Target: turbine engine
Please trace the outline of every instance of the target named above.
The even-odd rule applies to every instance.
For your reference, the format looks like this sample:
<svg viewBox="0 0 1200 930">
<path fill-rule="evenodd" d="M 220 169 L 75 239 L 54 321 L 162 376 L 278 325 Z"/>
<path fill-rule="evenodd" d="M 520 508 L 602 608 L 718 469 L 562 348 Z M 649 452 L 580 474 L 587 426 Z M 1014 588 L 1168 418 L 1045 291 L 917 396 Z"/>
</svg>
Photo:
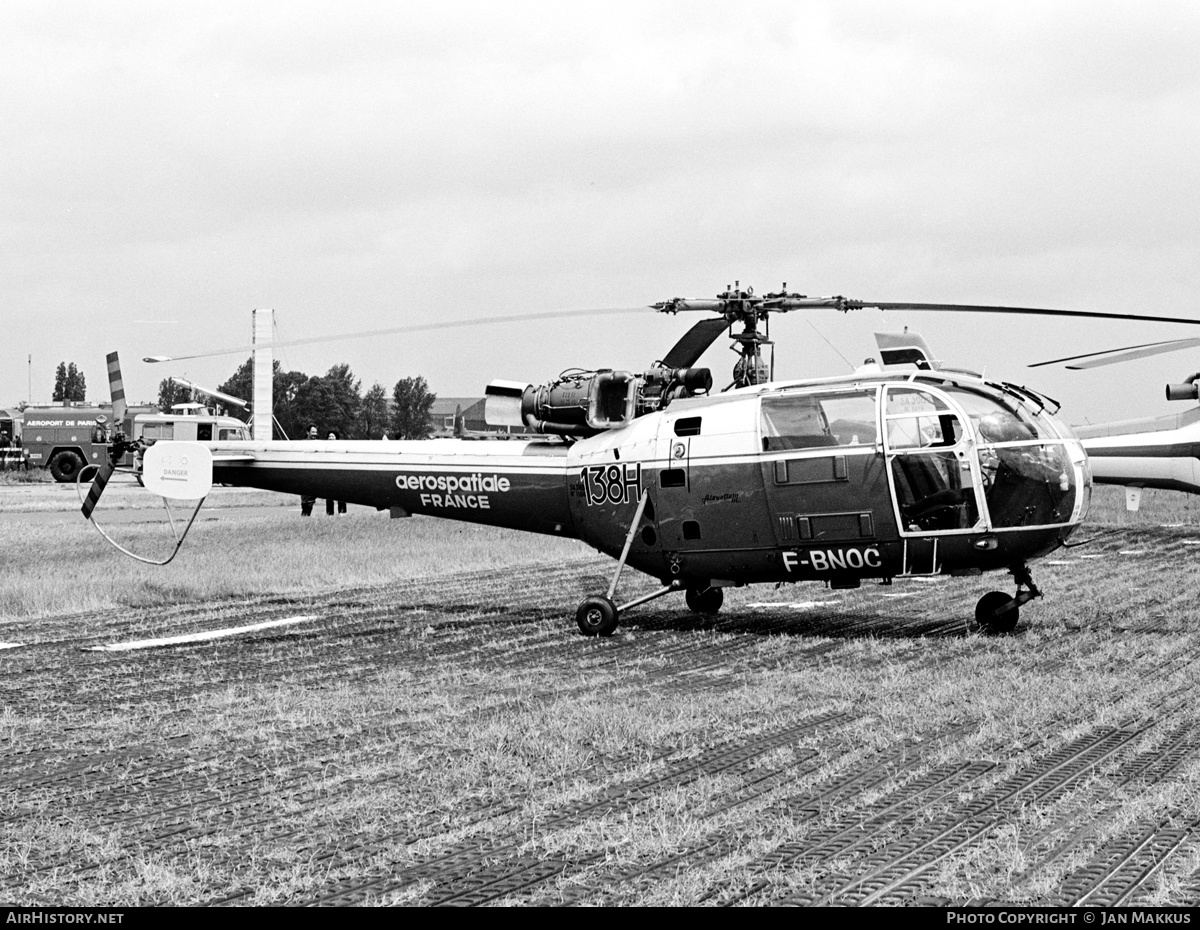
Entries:
<svg viewBox="0 0 1200 930">
<path fill-rule="evenodd" d="M 493 381 L 486 389 L 485 418 L 489 425 L 519 427 L 538 433 L 578 437 L 590 436 L 606 430 L 622 428 L 638 416 L 664 409 L 674 399 L 708 393 L 712 386 L 710 369 L 654 367 L 639 374 L 626 371 L 603 370 L 597 371 L 569 370 L 555 380 L 539 386 L 509 381 Z"/>
</svg>

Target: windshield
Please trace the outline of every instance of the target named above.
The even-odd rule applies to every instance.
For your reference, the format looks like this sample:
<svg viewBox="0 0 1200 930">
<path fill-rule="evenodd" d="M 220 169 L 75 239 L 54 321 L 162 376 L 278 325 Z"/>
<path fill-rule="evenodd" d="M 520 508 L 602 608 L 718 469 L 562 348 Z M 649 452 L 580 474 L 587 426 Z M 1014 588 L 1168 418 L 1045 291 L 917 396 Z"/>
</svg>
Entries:
<svg viewBox="0 0 1200 930">
<path fill-rule="evenodd" d="M 980 469 L 988 510 L 994 527 L 1009 527 L 1051 525 L 1069 522 L 1075 507 L 1077 490 L 1076 470 L 1063 445 L 1056 440 L 1070 436 L 1069 431 L 1047 413 L 1033 411 L 1016 399 L 957 386 L 942 386 L 963 408 L 977 433 Z"/>
<path fill-rule="evenodd" d="M 984 521 L 984 508 L 991 526 L 997 529 L 1068 524 L 1080 509 L 1080 494 L 1088 495 L 1083 452 L 1068 430 L 1046 411 L 1036 411 L 1017 397 L 980 387 L 943 382 L 935 385 L 888 386 L 883 420 L 892 484 L 901 525 L 907 533 L 959 532 L 977 529 Z"/>
</svg>

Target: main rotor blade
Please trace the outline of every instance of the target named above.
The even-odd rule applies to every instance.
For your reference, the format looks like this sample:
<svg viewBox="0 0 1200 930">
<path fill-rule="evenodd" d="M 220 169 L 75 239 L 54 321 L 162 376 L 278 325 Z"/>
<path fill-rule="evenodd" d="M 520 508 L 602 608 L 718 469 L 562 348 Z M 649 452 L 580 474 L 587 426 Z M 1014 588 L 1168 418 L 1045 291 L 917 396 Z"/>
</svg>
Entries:
<svg viewBox="0 0 1200 930">
<path fill-rule="evenodd" d="M 1098 359 L 1098 361 L 1084 365 L 1068 365 L 1064 367 L 1074 370 L 1102 366 L 1175 351 L 1194 346 L 1200 345 L 1200 339 L 1180 339 L 1150 343 L 1086 353 L 1034 363 L 1027 366 L 1033 368 L 1088 359 Z"/>
<path fill-rule="evenodd" d="M 744 301 L 752 305 L 758 303 L 767 310 L 777 312 L 825 308 L 845 311 L 865 309 L 984 313 L 1051 316 L 1084 319 L 1115 319 L 1200 325 L 1200 318 L 1183 318 L 1148 314 L 1069 310 L 1046 308 L 925 302 L 869 301 L 838 296 L 818 297 L 795 296 L 748 298 Z M 737 300 L 676 298 L 672 300 L 653 305 L 655 309 L 672 311 L 691 310 L 725 311 L 727 307 L 737 304 Z"/>
<path fill-rule="evenodd" d="M 700 320 L 676 343 L 662 360 L 662 366 L 669 368 L 691 368 L 728 326 L 723 317 Z"/>
<path fill-rule="evenodd" d="M 643 312 L 647 307 L 604 308 L 568 311 L 551 311 L 522 314 L 513 314 L 406 325 L 358 332 L 293 339 L 231 347 L 186 355 L 145 357 L 143 361 L 153 363 L 204 358 L 249 352 L 256 348 L 277 348 L 313 344 L 322 344 L 353 339 L 368 338 L 424 331 L 471 327 L 481 325 L 567 318 Z"/>
<path fill-rule="evenodd" d="M 840 298 L 818 299 L 812 306 L 831 306 L 843 310 L 859 309 L 902 310 L 1015 314 L 1100 319 L 1130 320 L 1200 325 L 1200 318 L 1193 319 L 1145 314 L 1068 310 L 990 305 L 949 304 L 912 302 L 872 302 Z"/>
<path fill-rule="evenodd" d="M 1111 350 L 1057 360 L 1055 361 L 1074 361 L 1078 359 L 1092 359 L 1074 364 L 1065 365 L 1068 370 L 1087 370 L 1125 362 L 1200 346 L 1200 339 L 1193 338 L 1136 346 L 1121 350 Z M 1047 362 L 1040 365 L 1052 364 Z"/>
</svg>

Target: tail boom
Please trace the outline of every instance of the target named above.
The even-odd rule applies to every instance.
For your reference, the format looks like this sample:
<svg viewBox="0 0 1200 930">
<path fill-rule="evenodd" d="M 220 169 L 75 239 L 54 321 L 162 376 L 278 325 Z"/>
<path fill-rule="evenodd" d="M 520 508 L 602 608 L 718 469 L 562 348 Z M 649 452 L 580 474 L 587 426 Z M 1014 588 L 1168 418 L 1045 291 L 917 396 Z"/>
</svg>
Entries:
<svg viewBox="0 0 1200 930">
<path fill-rule="evenodd" d="M 544 441 L 483 442 L 445 439 L 421 441 L 292 441 L 213 443 L 214 482 L 338 500 L 383 509 L 400 508 L 406 512 L 556 535 L 577 536 L 570 512 L 566 446 Z"/>
</svg>

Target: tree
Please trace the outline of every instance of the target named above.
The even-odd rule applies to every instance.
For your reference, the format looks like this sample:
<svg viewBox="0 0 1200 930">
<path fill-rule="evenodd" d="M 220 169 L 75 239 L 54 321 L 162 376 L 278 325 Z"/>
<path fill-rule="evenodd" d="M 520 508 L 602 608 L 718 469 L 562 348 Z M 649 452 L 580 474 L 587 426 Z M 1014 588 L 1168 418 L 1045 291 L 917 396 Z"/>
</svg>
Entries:
<svg viewBox="0 0 1200 930">
<path fill-rule="evenodd" d="M 275 438 L 302 438 L 306 425 L 303 414 L 294 410 L 294 403 L 300 386 L 310 379 L 305 373 L 296 371 L 282 372 L 279 360 L 273 360 L 273 413 L 276 425 L 272 432 Z M 253 357 L 246 360 L 229 379 L 218 387 L 219 391 L 248 401 L 253 401 Z M 249 419 L 252 410 L 248 408 L 230 410 L 230 414 L 244 421 Z"/>
<path fill-rule="evenodd" d="M 417 377 L 400 379 L 396 384 L 393 391 L 393 407 L 391 425 L 394 436 L 398 439 L 426 439 L 434 430 L 429 414 L 437 395 L 430 393 L 424 377 Z"/>
<path fill-rule="evenodd" d="M 217 387 L 218 391 L 252 402 L 253 384 L 253 359 L 251 358 L 242 363 L 231 377 Z M 231 415 L 244 421 L 248 420 L 252 411 L 248 408 L 231 410 Z M 279 361 L 273 361 L 273 370 L 277 377 L 279 370 Z"/>
<path fill-rule="evenodd" d="M 359 389 L 361 382 L 354 378 L 347 364 L 334 365 L 325 376 L 313 376 L 297 386 L 291 406 L 293 415 L 299 418 L 301 431 L 311 424 L 315 424 L 322 439 L 330 431 L 336 431 L 341 439 L 356 438 L 358 429 L 358 417 L 361 400 Z"/>
<path fill-rule="evenodd" d="M 365 439 L 379 439 L 385 434 L 389 424 L 389 404 L 386 390 L 380 383 L 376 382 L 363 397 L 359 415 L 359 435 Z"/>
<path fill-rule="evenodd" d="M 66 381 L 66 399 L 75 402 L 84 402 L 86 398 L 86 384 L 84 375 L 73 362 L 68 365 Z"/>
<path fill-rule="evenodd" d="M 359 413 L 362 402 L 360 394 L 361 381 L 354 378 L 349 365 L 344 363 L 333 366 L 324 376 L 310 376 L 298 371 L 282 372 L 278 361 L 273 361 L 273 404 L 277 438 L 302 439 L 309 424 L 316 424 L 322 438 L 331 430 L 337 431 L 342 438 L 357 438 L 359 434 Z M 217 388 L 222 392 L 245 399 L 252 399 L 253 385 L 253 358 L 241 365 L 231 378 Z M 244 420 L 246 413 L 236 412 Z"/>
<path fill-rule="evenodd" d="M 159 385 L 158 406 L 163 413 L 170 413 L 173 405 L 187 402 L 189 398 L 189 390 L 167 378 L 162 380 Z"/>
<path fill-rule="evenodd" d="M 74 402 L 83 402 L 86 398 L 86 382 L 83 373 L 76 367 L 75 363 L 60 362 L 56 370 L 55 383 L 52 398 L 55 403 Z"/>
<path fill-rule="evenodd" d="M 361 390 L 361 381 L 354 378 L 348 364 L 343 363 L 331 367 L 322 380 L 325 389 L 326 407 L 320 420 L 322 431 L 336 430 L 342 439 L 352 439 L 359 438 L 359 417 L 362 404 Z"/>
<path fill-rule="evenodd" d="M 307 426 L 311 420 L 299 406 L 297 400 L 303 387 L 310 378 L 304 373 L 296 370 L 286 372 L 276 369 L 273 379 L 274 413 L 276 422 L 273 434 L 277 438 L 285 438 L 300 439 L 304 437 Z"/>
</svg>

